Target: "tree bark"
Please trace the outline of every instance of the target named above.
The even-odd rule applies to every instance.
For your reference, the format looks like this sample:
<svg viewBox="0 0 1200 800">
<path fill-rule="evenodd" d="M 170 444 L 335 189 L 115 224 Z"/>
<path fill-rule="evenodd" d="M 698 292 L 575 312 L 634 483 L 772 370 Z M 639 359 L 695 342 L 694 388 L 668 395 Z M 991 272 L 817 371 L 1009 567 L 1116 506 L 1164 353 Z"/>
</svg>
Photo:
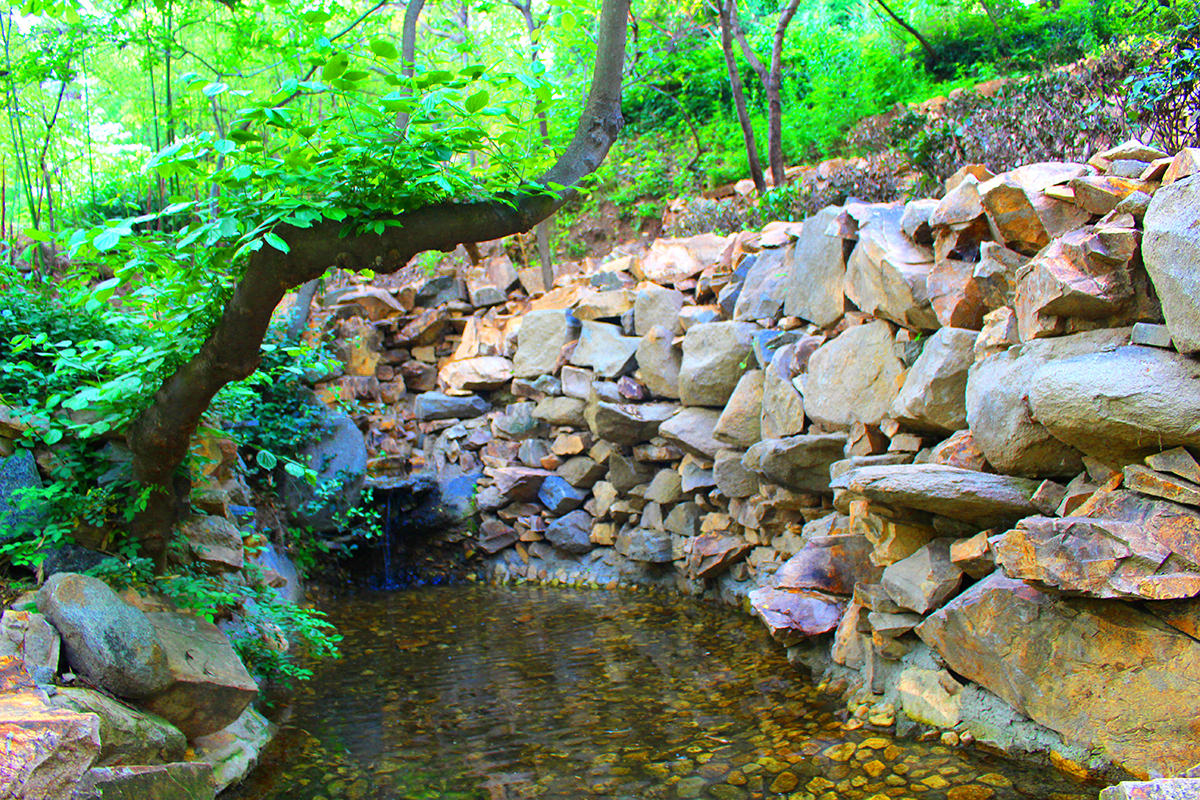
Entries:
<svg viewBox="0 0 1200 800">
<path fill-rule="evenodd" d="M 936 66 L 938 60 L 936 52 L 927 39 L 889 7 L 884 0 L 875 0 L 876 3 L 898 24 L 906 31 L 915 38 L 924 51 L 926 59 L 926 66 L 929 70 Z"/>
<path fill-rule="evenodd" d="M 165 565 L 166 548 L 186 497 L 186 478 L 177 479 L 194 434 L 214 395 L 226 384 L 249 377 L 259 366 L 260 347 L 275 307 L 290 288 L 319 277 L 330 267 L 392 273 L 404 266 L 418 253 L 429 250 L 449 251 L 461 243 L 485 241 L 525 232 L 557 210 L 573 195 L 572 187 L 601 164 L 621 127 L 621 89 L 629 0 L 604 0 L 597 30 L 597 54 L 588 98 L 571 143 L 538 183 L 569 187 L 554 193 L 529 193 L 465 203 L 443 202 L 391 217 L 403 225 L 386 228 L 384 233 L 340 238 L 341 223 L 327 220 L 305 229 L 281 224 L 273 230 L 289 247 L 288 254 L 267 246 L 253 253 L 223 313 L 198 353 L 165 381 L 148 406 L 131 424 L 126 437 L 133 455 L 134 478 L 149 491 L 146 508 L 135 520 L 131 532 L 160 571 Z"/>
<path fill-rule="evenodd" d="M 733 36 L 732 18 L 736 11 L 735 0 L 723 0 L 720 7 L 721 43 L 731 85 L 731 91 L 745 143 L 750 171 L 757 191 L 761 194 L 767 190 L 752 126 L 748 115 L 743 87 L 732 46 Z"/>
<path fill-rule="evenodd" d="M 768 104 L 768 160 L 774 186 L 783 186 L 785 166 L 782 147 L 782 110 L 781 89 L 782 49 L 787 28 L 798 10 L 799 0 L 791 0 L 789 6 L 782 12 L 775 28 L 770 65 L 764 65 L 748 42 L 740 22 L 740 15 L 735 4 L 730 11 L 733 34 L 744 54 L 760 81 Z"/>
</svg>

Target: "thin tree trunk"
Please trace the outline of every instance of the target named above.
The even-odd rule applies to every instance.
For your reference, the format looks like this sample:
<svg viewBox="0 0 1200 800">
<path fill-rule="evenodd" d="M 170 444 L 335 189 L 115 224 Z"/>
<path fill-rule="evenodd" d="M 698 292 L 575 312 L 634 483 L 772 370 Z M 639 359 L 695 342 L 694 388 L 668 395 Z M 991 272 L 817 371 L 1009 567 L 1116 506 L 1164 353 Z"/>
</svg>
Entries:
<svg viewBox="0 0 1200 800">
<path fill-rule="evenodd" d="M 768 105 L 768 134 L 769 160 L 774 185 L 779 188 L 785 184 L 785 165 L 782 146 L 782 111 L 781 88 L 782 52 L 786 31 L 797 11 L 800 0 L 791 0 L 790 4 L 780 16 L 775 29 L 770 67 L 768 71 L 768 80 L 765 88 Z"/>
<path fill-rule="evenodd" d="M 732 45 L 733 37 L 731 18 L 735 8 L 734 0 L 723 0 L 720 10 L 721 34 L 721 44 L 731 85 L 731 91 L 745 143 L 751 175 L 757 191 L 761 194 L 767 190 L 752 126 L 747 111 L 743 87 Z"/>
<path fill-rule="evenodd" d="M 313 299 L 321 283 L 321 278 L 313 278 L 302 285 L 297 294 L 297 298 L 290 314 L 285 334 L 286 340 L 290 343 L 295 343 L 299 341 L 308 325 Z"/>
<path fill-rule="evenodd" d="M 402 32 L 401 51 L 401 71 L 403 76 L 411 80 L 415 74 L 416 31 L 419 18 L 425 4 L 425 0 L 409 0 L 405 13 Z M 396 116 L 396 125 L 401 136 L 408 127 L 410 116 L 407 112 L 400 111 Z"/>
<path fill-rule="evenodd" d="M 918 31 L 899 16 L 890 8 L 884 0 L 874 0 L 890 17 L 906 31 L 915 38 L 924 51 L 926 58 L 926 64 L 927 68 L 932 69 L 937 64 L 938 60 L 936 52 L 927 39 Z"/>
</svg>

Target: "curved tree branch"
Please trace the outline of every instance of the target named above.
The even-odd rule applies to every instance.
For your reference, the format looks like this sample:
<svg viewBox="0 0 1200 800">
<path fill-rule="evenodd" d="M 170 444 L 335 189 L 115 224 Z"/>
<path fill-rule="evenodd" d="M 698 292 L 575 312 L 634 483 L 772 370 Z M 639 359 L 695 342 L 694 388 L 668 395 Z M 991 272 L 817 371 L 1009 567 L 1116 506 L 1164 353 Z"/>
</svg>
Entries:
<svg viewBox="0 0 1200 800">
<path fill-rule="evenodd" d="M 327 221 L 305 228 L 282 225 L 273 230 L 290 246 L 287 254 L 266 246 L 252 254 L 245 271 L 214 330 L 196 355 L 162 383 L 151 404 L 131 423 L 128 434 L 136 480 L 151 489 L 146 510 L 135 520 L 133 532 L 160 569 L 165 567 L 165 550 L 178 506 L 174 477 L 186 456 L 195 431 L 215 394 L 226 384 L 247 377 L 258 368 L 261 344 L 274 310 L 289 289 L 318 277 L 332 266 L 390 273 L 402 268 L 414 255 L 427 250 L 449 250 L 461 243 L 484 241 L 524 232 L 552 214 L 574 194 L 573 187 L 601 164 L 621 127 L 621 85 L 629 0 L 605 0 L 598 23 L 596 60 L 588 99 L 570 146 L 538 182 L 565 188 L 467 203 L 444 202 L 392 217 L 401 226 L 386 228 L 382 235 L 364 234 L 340 238 L 341 223 Z"/>
</svg>

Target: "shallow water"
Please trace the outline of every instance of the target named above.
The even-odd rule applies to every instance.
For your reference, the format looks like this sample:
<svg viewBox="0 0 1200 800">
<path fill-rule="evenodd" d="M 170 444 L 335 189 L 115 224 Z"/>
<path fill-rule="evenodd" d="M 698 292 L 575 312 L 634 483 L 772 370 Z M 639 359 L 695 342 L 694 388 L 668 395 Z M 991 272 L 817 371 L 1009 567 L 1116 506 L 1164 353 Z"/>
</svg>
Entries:
<svg viewBox="0 0 1200 800">
<path fill-rule="evenodd" d="M 659 595 L 549 588 L 449 587 L 349 596 L 327 611 L 344 636 L 342 660 L 315 665 L 316 677 L 299 690 L 287 726 L 257 772 L 229 796 L 243 800 L 426 800 L 605 797 L 609 798 L 851 800 L 874 798 L 1093 800 L 1099 790 L 1076 785 L 1048 770 L 1027 768 L 970 751 L 900 739 L 864 728 L 845 731 L 841 704 L 792 669 L 760 624 L 727 608 Z"/>
</svg>

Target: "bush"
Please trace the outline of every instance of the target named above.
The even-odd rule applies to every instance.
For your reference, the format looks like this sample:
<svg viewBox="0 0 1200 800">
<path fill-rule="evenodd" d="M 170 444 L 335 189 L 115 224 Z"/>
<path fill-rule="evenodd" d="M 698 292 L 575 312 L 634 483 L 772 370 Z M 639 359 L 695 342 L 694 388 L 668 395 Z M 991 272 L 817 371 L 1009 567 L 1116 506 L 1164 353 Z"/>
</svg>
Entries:
<svg viewBox="0 0 1200 800">
<path fill-rule="evenodd" d="M 1169 152 L 1176 152 L 1184 147 L 1200 145 L 1200 18 L 1188 25 L 1179 27 L 1168 43 L 1151 56 L 1150 64 L 1138 70 L 1125 81 L 1130 112 L 1134 119 L 1151 130 L 1155 139 Z"/>
</svg>

